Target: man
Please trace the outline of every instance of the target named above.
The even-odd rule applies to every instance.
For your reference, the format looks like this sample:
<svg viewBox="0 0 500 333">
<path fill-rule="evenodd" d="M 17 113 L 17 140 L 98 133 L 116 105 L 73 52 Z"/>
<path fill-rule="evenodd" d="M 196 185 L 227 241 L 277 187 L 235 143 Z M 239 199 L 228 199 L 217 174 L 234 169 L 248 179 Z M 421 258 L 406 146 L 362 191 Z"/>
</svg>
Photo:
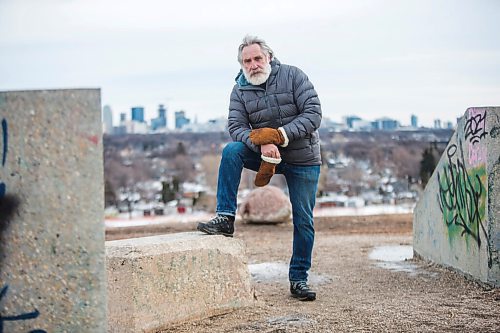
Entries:
<svg viewBox="0 0 500 333">
<path fill-rule="evenodd" d="M 223 150 L 218 179 L 216 217 L 206 223 L 200 223 L 197 229 L 208 234 L 233 237 L 234 223 L 237 205 L 237 193 L 243 168 L 247 168 L 258 172 L 255 180 L 256 186 L 265 186 L 275 172 L 285 175 L 292 207 L 294 229 L 293 238 L 293 251 L 289 268 L 290 291 L 293 296 L 301 300 L 314 300 L 317 294 L 307 286 L 308 271 L 311 266 L 311 258 L 314 240 L 313 213 L 321 162 L 318 130 L 322 118 L 320 103 L 316 91 L 306 75 L 298 68 L 280 63 L 274 56 L 272 49 L 260 38 L 246 35 L 238 50 L 238 58 L 241 68 L 230 98 L 228 128 L 234 142 L 229 143 Z"/>
</svg>

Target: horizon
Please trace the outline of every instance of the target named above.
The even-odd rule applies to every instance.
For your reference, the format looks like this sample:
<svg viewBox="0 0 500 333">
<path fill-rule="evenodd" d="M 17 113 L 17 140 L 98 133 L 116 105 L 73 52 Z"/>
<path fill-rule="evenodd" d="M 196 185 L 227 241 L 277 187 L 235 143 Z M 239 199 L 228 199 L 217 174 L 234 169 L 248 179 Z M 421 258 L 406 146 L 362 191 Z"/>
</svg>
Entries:
<svg viewBox="0 0 500 333">
<path fill-rule="evenodd" d="M 407 122 L 394 118 L 382 115 L 374 118 L 361 118 L 361 120 L 370 122 L 386 118 L 398 121 L 401 127 L 411 127 L 411 114 L 409 119 Z M 167 117 L 167 129 L 174 129 L 173 125 L 175 125 L 175 119 L 174 114 L 178 111 L 186 111 L 182 109 L 176 110 L 171 110 L 167 109 L 166 113 Z M 223 119 L 228 119 L 224 116 L 221 116 L 200 120 L 196 118 L 193 119 L 187 111 L 186 116 L 190 121 L 191 124 L 203 124 L 209 122 L 210 120 Z M 358 116 L 354 114 L 350 114 L 348 115 L 342 115 L 339 120 L 323 116 L 323 120 L 321 126 L 322 128 L 325 120 L 339 124 L 344 124 L 344 117 Z M 120 113 L 115 114 L 111 105 L 106 104 L 102 106 L 101 110 L 106 107 L 110 107 L 112 111 L 113 121 L 113 126 L 119 126 Z M 434 123 L 430 124 L 422 124 L 417 114 L 417 128 L 434 128 Z M 442 129 L 446 128 L 444 126 L 448 121 L 455 125 L 460 116 L 453 120 L 437 118 L 434 120 L 441 120 Z M 147 117 L 145 107 L 144 110 L 144 122 L 149 125 L 153 119 L 157 117 L 158 113 L 151 117 Z M 126 112 L 122 112 L 126 114 L 126 121 L 131 121 L 131 109 Z M 139 104 L 130 108 L 141 107 Z M 158 108 L 156 108 L 156 112 L 158 112 Z"/>
<path fill-rule="evenodd" d="M 34 1 L 2 0 L 0 4 L 0 90 L 20 90 L 86 87 L 101 88 L 102 106 L 111 105 L 115 121 L 123 111 L 129 116 L 131 106 L 144 106 L 146 120 L 156 117 L 158 104 L 164 104 L 170 114 L 183 109 L 189 118 L 204 122 L 212 118 L 227 117 L 230 93 L 240 67 L 236 60 L 237 48 L 243 36 L 250 33 L 265 38 L 281 62 L 299 67 L 309 76 L 317 91 L 322 104 L 323 116 L 337 122 L 345 115 L 355 115 L 368 120 L 386 116 L 408 125 L 412 114 L 416 114 L 421 125 L 432 126 L 434 119 L 454 122 L 470 107 L 500 105 L 500 46 L 496 34 L 500 29 L 500 2 L 488 0 L 476 1 L 398 1 L 394 0 L 378 1 L 359 0 L 350 2 L 312 0 L 305 6 L 297 0 L 269 2 L 250 19 L 242 18 L 242 14 L 252 15 L 255 6 L 242 1 L 221 0 L 211 4 L 196 0 L 172 3 L 153 0 L 135 1 L 60 0 Z"/>
</svg>

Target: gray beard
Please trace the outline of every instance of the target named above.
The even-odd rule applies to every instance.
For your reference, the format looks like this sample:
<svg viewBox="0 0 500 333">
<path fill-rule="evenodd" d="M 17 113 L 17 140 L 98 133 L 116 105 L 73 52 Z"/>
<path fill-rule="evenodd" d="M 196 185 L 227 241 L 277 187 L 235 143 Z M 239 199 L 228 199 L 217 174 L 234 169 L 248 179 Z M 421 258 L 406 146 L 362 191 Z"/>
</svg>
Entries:
<svg viewBox="0 0 500 333">
<path fill-rule="evenodd" d="M 247 71 L 243 68 L 243 72 L 248 82 L 253 85 L 260 85 L 266 82 L 270 75 L 271 71 L 271 66 L 269 63 L 264 67 L 263 72 L 262 72 L 251 77 Z"/>
</svg>

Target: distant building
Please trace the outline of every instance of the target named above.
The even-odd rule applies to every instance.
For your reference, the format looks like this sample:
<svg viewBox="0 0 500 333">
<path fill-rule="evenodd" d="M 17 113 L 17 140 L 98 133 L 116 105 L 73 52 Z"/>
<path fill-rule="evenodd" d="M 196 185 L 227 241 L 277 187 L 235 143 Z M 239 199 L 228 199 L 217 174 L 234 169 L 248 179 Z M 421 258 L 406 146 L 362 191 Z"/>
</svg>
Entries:
<svg viewBox="0 0 500 333">
<path fill-rule="evenodd" d="M 357 116 L 345 116 L 344 118 L 343 116 L 344 122 L 347 126 L 348 129 L 352 129 L 353 127 L 353 122 L 363 120 L 359 117 Z"/>
<path fill-rule="evenodd" d="M 166 119 L 167 113 L 166 115 L 167 110 L 165 108 L 163 104 L 160 104 L 158 110 L 158 117 L 151 120 L 151 130 L 153 131 L 165 128 L 167 127 L 167 117 Z"/>
<path fill-rule="evenodd" d="M 450 121 L 449 121 L 445 123 L 445 128 L 448 129 L 453 129 L 454 127 L 453 123 Z"/>
<path fill-rule="evenodd" d="M 120 125 L 122 125 L 126 120 L 126 113 L 120 113 Z"/>
<path fill-rule="evenodd" d="M 221 117 L 219 118 L 207 120 L 209 121 L 205 123 L 199 123 L 196 121 L 193 123 L 189 123 L 182 127 L 182 131 L 188 132 L 201 133 L 206 132 L 204 133 L 211 132 L 227 132 L 227 125 L 228 121 L 226 117 Z"/>
<path fill-rule="evenodd" d="M 180 129 L 184 126 L 190 123 L 190 119 L 188 119 L 185 115 L 185 111 L 176 111 L 175 114 L 175 127 L 176 129 Z"/>
<path fill-rule="evenodd" d="M 322 128 L 327 130 L 330 132 L 339 132 L 347 129 L 347 125 L 344 123 L 338 123 L 326 117 L 325 116 L 322 120 L 321 125 Z"/>
<path fill-rule="evenodd" d="M 166 128 L 167 124 L 167 111 L 163 104 L 160 104 L 158 108 L 158 118 L 163 119 L 165 121 L 164 125 Z"/>
<path fill-rule="evenodd" d="M 132 121 L 138 122 L 140 123 L 144 123 L 144 108 L 142 107 L 132 107 L 131 110 L 131 117 Z"/>
<path fill-rule="evenodd" d="M 390 118 L 384 117 L 382 118 L 377 119 L 371 123 L 374 130 L 394 130 L 398 129 L 400 125 L 398 121 Z"/>
<path fill-rule="evenodd" d="M 369 131 L 372 129 L 372 125 L 370 121 L 363 120 L 359 119 L 360 120 L 356 119 L 352 121 L 351 126 L 350 128 L 357 131 Z"/>
<path fill-rule="evenodd" d="M 127 129 L 125 125 L 121 125 L 119 126 L 115 126 L 113 129 L 113 134 L 116 135 L 123 135 L 127 134 Z"/>
<path fill-rule="evenodd" d="M 435 119 L 434 122 L 434 128 L 436 129 L 440 129 L 442 128 L 441 124 L 441 120 L 439 119 Z"/>
<path fill-rule="evenodd" d="M 418 119 L 416 115 L 411 115 L 411 126 L 415 128 L 418 128 Z"/>
<path fill-rule="evenodd" d="M 127 121 L 125 124 L 127 134 L 147 134 L 148 132 L 148 127 L 146 123 L 145 122 L 133 121 Z"/>
<path fill-rule="evenodd" d="M 103 127 L 103 132 L 107 134 L 113 134 L 113 117 L 111 108 L 108 104 L 103 107 L 102 117 Z"/>
</svg>

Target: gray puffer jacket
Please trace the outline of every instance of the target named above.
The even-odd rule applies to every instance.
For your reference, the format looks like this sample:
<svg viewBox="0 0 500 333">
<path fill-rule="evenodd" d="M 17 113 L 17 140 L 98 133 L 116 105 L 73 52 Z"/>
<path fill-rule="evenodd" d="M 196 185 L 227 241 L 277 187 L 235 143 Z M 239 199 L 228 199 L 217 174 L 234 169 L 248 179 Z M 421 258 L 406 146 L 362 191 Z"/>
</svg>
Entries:
<svg viewBox="0 0 500 333">
<path fill-rule="evenodd" d="M 285 147 L 279 147 L 282 160 L 287 163 L 298 165 L 321 165 L 321 160 L 318 130 L 322 116 L 319 98 L 312 84 L 304 73 L 297 67 L 282 64 L 276 59 L 272 59 L 271 64 L 272 71 L 266 83 L 260 86 L 250 85 L 241 71 L 236 78 L 236 84 L 232 91 L 230 99 L 228 123 L 229 132 L 233 140 L 243 142 L 255 152 L 260 153 L 260 147 L 253 144 L 250 140 L 249 135 L 252 129 L 268 127 L 276 129 L 282 127 L 286 133 L 290 143 Z"/>
</svg>

